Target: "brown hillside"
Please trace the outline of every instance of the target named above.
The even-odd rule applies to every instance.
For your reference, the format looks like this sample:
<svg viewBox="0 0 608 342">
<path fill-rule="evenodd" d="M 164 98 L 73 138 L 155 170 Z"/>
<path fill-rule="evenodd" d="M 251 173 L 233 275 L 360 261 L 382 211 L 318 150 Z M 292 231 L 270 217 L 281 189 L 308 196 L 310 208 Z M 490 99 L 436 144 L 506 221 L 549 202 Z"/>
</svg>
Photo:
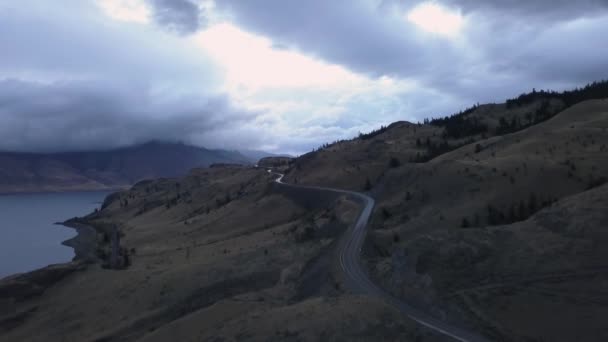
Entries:
<svg viewBox="0 0 608 342">
<path fill-rule="evenodd" d="M 0 313 L 0 341 L 98 340 L 123 341 L 163 341 L 173 338 L 188 341 L 246 338 L 260 341 L 337 339 L 346 336 L 365 339 L 413 341 L 429 335 L 386 304 L 372 299 L 345 296 L 339 278 L 333 268 L 333 242 L 358 214 L 358 206 L 350 201 L 317 193 L 279 188 L 271 183 L 274 177 L 263 169 L 251 168 L 218 167 L 194 170 L 185 178 L 139 182 L 132 189 L 109 196 L 100 212 L 87 216 L 87 221 L 98 229 L 100 263 L 62 277 L 46 276 L 46 283 L 27 275 L 0 282 L 0 299 L 3 309 Z M 112 226 L 118 227 L 121 237 L 121 255 L 127 255 L 131 265 L 120 271 L 101 268 L 111 254 L 110 231 Z M 13 286 L 18 283 L 22 288 L 36 286 L 25 298 Z"/>
</svg>

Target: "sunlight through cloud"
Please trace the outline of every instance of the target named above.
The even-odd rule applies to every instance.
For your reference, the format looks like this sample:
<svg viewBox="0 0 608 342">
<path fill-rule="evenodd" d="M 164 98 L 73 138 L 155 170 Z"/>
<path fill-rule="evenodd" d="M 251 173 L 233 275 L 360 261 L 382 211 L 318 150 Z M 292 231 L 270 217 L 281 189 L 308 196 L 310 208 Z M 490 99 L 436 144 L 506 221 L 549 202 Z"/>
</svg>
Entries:
<svg viewBox="0 0 608 342">
<path fill-rule="evenodd" d="M 423 30 L 429 32 L 448 37 L 454 37 L 458 35 L 464 25 L 465 20 L 459 11 L 452 11 L 437 3 L 433 2 L 426 2 L 418 5 L 409 12 L 407 14 L 407 20 Z"/>
<path fill-rule="evenodd" d="M 107 15 L 113 19 L 121 21 L 141 23 L 144 24 L 149 22 L 150 15 L 150 11 L 149 9 L 143 0 L 97 0 L 97 4 L 104 12 Z"/>
<path fill-rule="evenodd" d="M 194 38 L 217 62 L 226 69 L 229 87 L 246 87 L 253 91 L 262 88 L 298 87 L 316 86 L 321 87 L 330 87 L 349 82 L 359 82 L 361 77 L 352 73 L 340 66 L 325 63 L 292 51 L 274 48 L 273 42 L 269 39 L 246 32 L 228 23 L 223 23 L 212 26 Z"/>
</svg>

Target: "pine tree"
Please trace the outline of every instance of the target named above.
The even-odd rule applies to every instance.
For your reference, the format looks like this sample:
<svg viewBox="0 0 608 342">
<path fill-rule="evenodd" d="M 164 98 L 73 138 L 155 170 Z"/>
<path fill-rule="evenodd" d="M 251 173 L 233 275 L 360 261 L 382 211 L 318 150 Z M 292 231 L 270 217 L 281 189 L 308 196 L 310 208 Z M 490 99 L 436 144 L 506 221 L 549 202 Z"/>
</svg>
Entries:
<svg viewBox="0 0 608 342">
<path fill-rule="evenodd" d="M 365 182 L 364 189 L 366 191 L 368 191 L 372 189 L 372 185 L 370 180 L 368 177 Z"/>
<path fill-rule="evenodd" d="M 528 206 L 529 211 L 530 215 L 531 215 L 536 212 L 537 208 L 536 195 L 533 193 L 531 193 L 530 196 Z"/>
</svg>

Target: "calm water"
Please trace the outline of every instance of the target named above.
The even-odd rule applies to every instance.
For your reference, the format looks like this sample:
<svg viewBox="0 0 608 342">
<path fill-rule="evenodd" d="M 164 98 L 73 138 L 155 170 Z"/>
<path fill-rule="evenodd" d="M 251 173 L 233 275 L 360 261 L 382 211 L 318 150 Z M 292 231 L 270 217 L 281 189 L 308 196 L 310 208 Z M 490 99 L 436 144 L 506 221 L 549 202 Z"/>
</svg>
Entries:
<svg viewBox="0 0 608 342">
<path fill-rule="evenodd" d="M 11 274 L 29 271 L 52 264 L 70 261 L 74 255 L 73 249 L 62 245 L 61 242 L 76 235 L 75 230 L 54 224 L 72 217 L 85 215 L 100 207 L 101 203 L 109 192 L 79 192 L 77 193 L 52 193 L 34 194 L 0 195 L 0 278 Z"/>
</svg>

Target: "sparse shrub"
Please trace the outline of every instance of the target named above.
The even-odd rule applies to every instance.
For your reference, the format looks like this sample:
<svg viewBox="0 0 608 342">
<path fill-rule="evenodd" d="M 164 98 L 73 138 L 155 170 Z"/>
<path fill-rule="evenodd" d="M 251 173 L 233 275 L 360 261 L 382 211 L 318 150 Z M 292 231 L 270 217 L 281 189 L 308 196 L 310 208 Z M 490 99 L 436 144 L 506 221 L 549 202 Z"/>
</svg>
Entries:
<svg viewBox="0 0 608 342">
<path fill-rule="evenodd" d="M 298 242 L 302 242 L 310 240 L 314 238 L 315 234 L 315 229 L 312 225 L 308 225 L 302 230 L 297 229 L 295 237 L 297 243 Z"/>
<path fill-rule="evenodd" d="M 529 198 L 528 207 L 530 214 L 532 214 L 536 212 L 537 210 L 536 195 L 533 193 L 531 193 Z"/>
<path fill-rule="evenodd" d="M 392 215 L 389 210 L 385 207 L 383 207 L 382 210 L 382 215 L 384 219 L 390 219 L 388 218 L 392 217 Z"/>
<path fill-rule="evenodd" d="M 496 225 L 500 224 L 500 216 L 498 210 L 491 205 L 488 205 L 487 210 L 488 212 L 487 217 L 487 221 L 489 225 Z"/>
<path fill-rule="evenodd" d="M 523 200 L 521 201 L 520 201 L 518 209 L 518 218 L 519 220 L 523 220 L 527 217 L 527 213 L 525 204 Z"/>
<path fill-rule="evenodd" d="M 393 233 L 393 242 L 396 243 L 400 241 L 400 237 L 398 233 L 394 232 L 396 233 Z"/>
<path fill-rule="evenodd" d="M 608 179 L 605 177 L 601 177 L 596 179 L 592 178 L 590 180 L 587 187 L 587 190 L 593 189 L 593 188 L 601 186 L 607 183 L 608 181 Z"/>
<path fill-rule="evenodd" d="M 372 189 L 372 185 L 370 180 L 371 179 L 367 178 L 364 185 L 364 191 L 370 191 Z"/>
<path fill-rule="evenodd" d="M 402 165 L 399 159 L 395 157 L 391 157 L 389 161 L 389 167 L 392 168 L 396 168 Z"/>
</svg>

